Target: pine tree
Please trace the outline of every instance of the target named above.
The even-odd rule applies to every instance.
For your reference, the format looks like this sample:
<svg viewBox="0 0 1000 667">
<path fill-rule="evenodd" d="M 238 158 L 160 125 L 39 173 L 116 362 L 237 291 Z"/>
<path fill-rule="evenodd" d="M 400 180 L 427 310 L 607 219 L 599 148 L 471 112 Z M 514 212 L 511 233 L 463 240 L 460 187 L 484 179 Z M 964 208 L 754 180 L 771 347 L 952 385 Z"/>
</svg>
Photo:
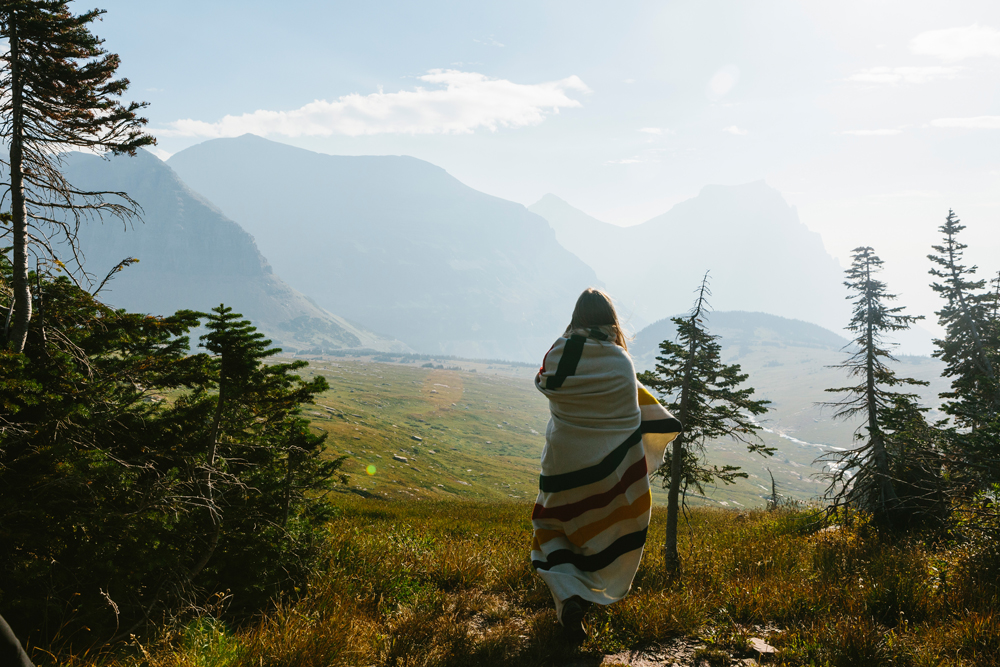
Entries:
<svg viewBox="0 0 1000 667">
<path fill-rule="evenodd" d="M 0 547 L 0 583 L 7 617 L 18 633 L 44 643 L 60 627 L 78 642 L 104 642 L 118 634 L 133 632 L 143 623 L 205 601 L 212 593 L 233 593 L 229 614 L 245 617 L 303 584 L 320 549 L 331 506 L 323 499 L 344 460 L 324 457 L 324 436 L 314 434 L 298 410 L 326 386 L 322 378 L 304 382 L 292 372 L 304 364 L 261 363 L 275 350 L 240 317 L 222 306 L 210 316 L 185 310 L 165 318 L 115 311 L 63 276 L 55 279 L 43 275 L 36 278 L 36 295 L 44 295 L 44 316 L 34 317 L 24 353 L 0 348 L 0 517 L 4 526 Z M 212 324 L 205 341 L 214 355 L 189 353 L 187 333 L 208 316 Z M 11 267 L 0 252 L 0 277 L 9 282 Z"/>
<path fill-rule="evenodd" d="M 938 349 L 932 354 L 945 362 L 944 376 L 952 378 L 951 391 L 939 394 L 945 401 L 941 409 L 954 420 L 953 438 L 968 468 L 976 468 L 984 472 L 974 474 L 988 480 L 997 477 L 992 471 L 1000 454 L 1000 385 L 997 366 L 1000 361 L 1000 333 L 996 322 L 997 292 L 984 290 L 987 281 L 973 279 L 978 267 L 963 265 L 963 255 L 967 246 L 958 240 L 959 233 L 966 228 L 950 209 L 945 223 L 939 228 L 944 237 L 941 245 L 932 246 L 936 253 L 927 256 L 935 264 L 929 272 L 941 281 L 932 283 L 931 288 L 945 299 L 945 305 L 936 313 L 946 337 L 934 341 Z"/>
<path fill-rule="evenodd" d="M 126 220 L 136 214 L 139 206 L 124 193 L 77 190 L 60 173 L 61 156 L 70 149 L 134 155 L 139 148 L 156 143 L 153 137 L 140 131 L 146 120 L 136 114 L 146 103 L 121 104 L 117 99 L 128 89 L 128 79 L 114 79 L 120 58 L 103 50 L 102 41 L 89 32 L 89 25 L 105 12 L 96 9 L 73 16 L 66 0 L 10 0 L 0 3 L 0 37 L 8 40 L 8 51 L 0 57 L 0 137 L 8 145 L 8 161 L 0 160 L 9 170 L 11 221 L 3 236 L 11 235 L 13 250 L 12 300 L 7 309 L 14 316 L 3 334 L 16 351 L 23 351 L 33 307 L 29 277 L 29 249 L 58 261 L 56 246 L 63 241 L 72 256 L 62 258 L 80 268 L 75 237 L 83 219 L 107 213 Z"/>
<path fill-rule="evenodd" d="M 709 466 L 703 462 L 706 442 L 728 437 L 745 444 L 752 453 L 771 455 L 775 449 L 766 447 L 758 435 L 760 427 L 754 418 L 767 412 L 769 400 L 753 400 L 754 388 L 741 386 L 749 377 L 738 364 L 726 365 L 721 362 L 721 347 L 716 336 L 710 334 L 704 322 L 708 314 L 708 276 L 707 272 L 698 291 L 696 301 L 688 316 L 671 318 L 677 327 L 677 342 L 666 340 L 661 343 L 655 371 L 639 374 L 640 381 L 660 394 L 665 405 L 682 423 L 684 430 L 672 443 L 668 476 L 664 474 L 664 487 L 668 489 L 668 509 L 664 554 L 666 571 L 675 573 L 680 567 L 680 556 L 677 549 L 677 531 L 681 488 L 691 485 L 703 494 L 703 485 L 716 480 L 731 484 L 739 477 L 748 477 L 735 465 Z"/>
<path fill-rule="evenodd" d="M 887 333 L 905 330 L 923 317 L 902 314 L 904 307 L 890 308 L 886 303 L 898 298 L 886 291 L 886 284 L 876 277 L 884 264 L 871 247 L 857 247 L 852 252 L 852 266 L 846 270 L 847 279 L 844 284 L 850 291 L 854 306 L 852 319 L 846 328 L 853 333 L 854 350 L 845 362 L 834 367 L 846 370 L 849 377 L 858 379 L 856 385 L 825 390 L 848 395 L 842 400 L 826 404 L 837 408 L 834 417 L 842 419 L 863 418 L 855 436 L 862 444 L 849 450 L 833 452 L 819 459 L 833 464 L 828 491 L 836 505 L 847 504 L 866 509 L 891 520 L 901 504 L 894 483 L 894 470 L 898 468 L 900 459 L 892 457 L 894 444 L 901 458 L 906 441 L 902 432 L 914 433 L 917 427 L 913 419 L 922 422 L 922 409 L 916 406 L 916 394 L 891 391 L 892 387 L 904 385 L 928 385 L 924 381 L 897 377 L 887 362 L 895 361 L 884 338 Z M 893 435 L 898 429 L 900 437 L 893 441 Z"/>
<path fill-rule="evenodd" d="M 252 486 L 246 477 L 264 469 L 271 471 L 275 464 L 284 469 L 285 488 L 280 493 L 283 522 L 287 521 L 296 474 L 303 474 L 302 457 L 321 450 L 325 438 L 309 434 L 304 420 L 296 418 L 299 404 L 311 402 L 313 396 L 329 388 L 323 376 L 305 383 L 290 373 L 307 365 L 302 359 L 291 363 L 263 364 L 263 360 L 280 352 L 247 320 L 222 303 L 207 315 L 206 328 L 210 331 L 199 339 L 204 348 L 216 357 L 211 365 L 217 390 L 210 429 L 208 433 L 201 497 L 208 511 L 213 527 L 208 545 L 189 574 L 192 578 L 206 566 L 218 546 L 225 512 L 215 488 L 216 478 L 222 476 L 227 485 L 237 487 L 236 496 Z M 338 468 L 338 464 L 322 468 L 327 478 Z"/>
</svg>

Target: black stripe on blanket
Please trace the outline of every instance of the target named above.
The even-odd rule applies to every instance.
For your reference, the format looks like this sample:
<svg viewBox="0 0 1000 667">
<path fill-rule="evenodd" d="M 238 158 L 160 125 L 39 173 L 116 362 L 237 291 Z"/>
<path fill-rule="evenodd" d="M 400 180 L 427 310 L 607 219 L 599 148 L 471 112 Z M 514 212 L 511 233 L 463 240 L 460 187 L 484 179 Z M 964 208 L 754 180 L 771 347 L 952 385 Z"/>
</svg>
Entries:
<svg viewBox="0 0 1000 667">
<path fill-rule="evenodd" d="M 545 388 L 548 389 L 557 389 L 562 386 L 566 378 L 575 374 L 579 362 L 582 356 L 586 338 L 578 335 L 572 335 L 564 346 L 563 353 L 558 364 L 555 375 L 547 378 Z"/>
<path fill-rule="evenodd" d="M 602 480 L 615 471 L 625 458 L 629 449 L 641 442 L 642 438 L 641 430 L 637 428 L 622 444 L 617 447 L 601 461 L 593 466 L 566 473 L 554 475 L 540 475 L 539 482 L 540 491 L 549 493 L 564 491 L 596 482 Z"/>
<path fill-rule="evenodd" d="M 605 549 L 595 554 L 589 555 L 580 554 L 567 549 L 556 550 L 546 556 L 546 561 L 532 560 L 532 567 L 537 570 L 548 570 L 558 565 L 569 563 L 584 572 L 594 572 L 605 568 L 612 564 L 615 560 L 626 553 L 642 548 L 645 544 L 647 529 L 645 529 L 622 536 Z"/>
<path fill-rule="evenodd" d="M 682 430 L 682 426 L 678 419 L 671 417 L 672 418 L 650 420 L 641 422 L 640 429 L 641 433 L 680 433 Z"/>
</svg>

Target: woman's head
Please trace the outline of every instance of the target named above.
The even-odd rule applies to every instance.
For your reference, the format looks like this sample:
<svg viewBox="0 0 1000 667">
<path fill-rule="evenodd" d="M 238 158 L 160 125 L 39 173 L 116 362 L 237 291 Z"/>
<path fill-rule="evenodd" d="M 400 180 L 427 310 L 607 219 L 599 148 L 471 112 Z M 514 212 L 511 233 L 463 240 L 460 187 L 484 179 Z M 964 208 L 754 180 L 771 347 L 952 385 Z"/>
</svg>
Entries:
<svg viewBox="0 0 1000 667">
<path fill-rule="evenodd" d="M 577 301 L 568 330 L 581 329 L 588 329 L 601 326 L 611 326 L 613 330 L 614 342 L 627 351 L 627 343 L 616 312 L 610 297 L 602 291 L 594 288 L 587 288 L 580 296 Z"/>
</svg>

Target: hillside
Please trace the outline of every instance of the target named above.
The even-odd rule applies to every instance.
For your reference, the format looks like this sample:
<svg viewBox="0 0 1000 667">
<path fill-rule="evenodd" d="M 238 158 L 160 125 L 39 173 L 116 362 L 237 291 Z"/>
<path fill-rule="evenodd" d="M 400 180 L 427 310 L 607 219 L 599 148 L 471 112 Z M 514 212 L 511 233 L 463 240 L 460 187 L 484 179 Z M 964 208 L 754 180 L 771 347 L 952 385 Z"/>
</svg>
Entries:
<svg viewBox="0 0 1000 667">
<path fill-rule="evenodd" d="M 290 351 L 353 348 L 405 350 L 403 343 L 373 333 L 328 312 L 282 281 L 259 251 L 252 237 L 201 196 L 189 189 L 167 165 L 144 150 L 133 158 L 123 157 L 107 160 L 77 152 L 66 156 L 64 175 L 77 187 L 128 192 L 142 207 L 142 221 L 125 228 L 116 220 L 83 224 L 79 240 L 86 258 L 85 267 L 99 282 L 113 266 L 126 257 L 136 257 L 141 261 L 116 276 L 101 292 L 101 297 L 113 305 L 140 312 L 168 314 L 182 308 L 206 311 L 222 302 L 247 316 L 272 340 Z"/>
<path fill-rule="evenodd" d="M 760 422 L 768 430 L 762 435 L 766 443 L 779 449 L 773 458 L 766 459 L 748 455 L 743 448 L 725 441 L 709 445 L 709 461 L 740 465 L 753 476 L 747 482 L 756 488 L 769 487 L 768 467 L 773 474 L 782 493 L 795 498 L 810 498 L 822 494 L 822 481 L 812 476 L 823 469 L 813 462 L 820 454 L 833 448 L 851 448 L 857 423 L 832 419 L 834 410 L 819 404 L 837 400 L 838 395 L 826 392 L 827 388 L 845 386 L 847 378 L 844 371 L 834 367 L 846 360 L 848 340 L 815 324 L 766 314 L 736 311 L 712 313 L 705 318 L 709 331 L 720 337 L 723 362 L 739 364 L 749 376 L 748 384 L 756 389 L 755 397 L 771 400 L 771 410 Z M 930 386 L 911 388 L 931 410 L 927 417 L 931 421 L 945 417 L 935 409 L 939 403 L 938 394 L 947 389 L 948 381 L 940 376 L 944 365 L 936 358 L 901 355 L 893 367 L 899 376 L 930 381 Z M 675 338 L 676 330 L 672 322 L 665 319 L 648 326 L 636 335 L 630 347 L 638 371 L 654 369 L 660 341 Z"/>
<path fill-rule="evenodd" d="M 535 360 L 564 328 L 579 291 L 598 282 L 593 270 L 559 245 L 547 222 L 518 205 L 468 188 L 437 166 L 413 158 L 396 156 L 360 157 L 324 155 L 246 135 L 238 138 L 208 141 L 175 154 L 168 163 L 182 178 L 250 232 L 280 275 L 323 307 L 404 341 L 419 351 L 482 358 Z"/>
<path fill-rule="evenodd" d="M 311 360 L 308 372 L 326 377 L 332 388 L 317 401 L 317 409 L 309 413 L 315 427 L 330 434 L 332 450 L 350 457 L 346 467 L 357 490 L 386 497 L 532 498 L 548 415 L 548 404 L 533 386 L 534 369 L 452 359 L 403 364 L 386 355 L 375 358 L 329 357 Z M 769 459 L 747 453 L 745 447 L 726 440 L 707 445 L 710 463 L 740 465 L 752 476 L 731 486 L 708 490 L 708 500 L 691 500 L 727 506 L 759 506 L 770 490 L 769 468 L 782 494 L 803 501 L 821 496 L 825 485 L 812 475 L 823 470 L 813 461 L 828 449 L 851 446 L 855 424 L 831 420 L 831 411 L 815 404 L 836 398 L 823 390 L 844 384 L 844 372 L 827 366 L 843 361 L 845 339 L 814 324 L 758 313 L 726 312 L 711 314 L 710 329 L 721 337 L 725 362 L 741 364 L 758 396 L 772 401 L 772 411 L 762 420 L 764 440 L 778 451 Z M 653 368 L 658 341 L 675 336 L 670 321 L 661 321 L 640 332 L 630 345 L 638 370 Z M 930 388 L 920 388 L 926 405 L 936 405 L 935 395 L 944 388 L 938 361 L 920 357 L 903 357 L 898 367 L 899 373 L 932 381 Z M 654 488 L 656 502 L 665 502 L 665 494 Z M 375 475 L 365 474 L 368 465 L 375 465 Z M 396 455 L 406 457 L 406 462 L 392 459 Z"/>
<path fill-rule="evenodd" d="M 842 267 L 825 250 L 821 237 L 802 225 L 794 208 L 788 205 L 778 192 L 761 181 L 737 186 L 710 185 L 702 189 L 698 196 L 678 204 L 665 213 L 636 226 L 624 228 L 598 221 L 550 194 L 528 208 L 548 220 L 561 244 L 589 264 L 638 326 L 684 311 L 691 305 L 692 293 L 706 271 L 710 271 L 711 303 L 718 310 L 760 311 L 811 322 L 836 330 L 849 319 L 849 309 L 844 299 Z"/>
</svg>

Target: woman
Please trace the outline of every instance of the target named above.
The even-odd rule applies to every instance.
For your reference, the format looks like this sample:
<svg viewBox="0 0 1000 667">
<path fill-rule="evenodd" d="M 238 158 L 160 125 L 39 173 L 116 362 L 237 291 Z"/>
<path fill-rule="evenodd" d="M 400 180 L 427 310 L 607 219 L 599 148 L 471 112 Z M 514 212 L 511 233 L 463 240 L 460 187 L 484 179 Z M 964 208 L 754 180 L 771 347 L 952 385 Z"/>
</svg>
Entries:
<svg viewBox="0 0 1000 667">
<path fill-rule="evenodd" d="M 655 398 L 637 382 L 625 337 L 609 296 L 593 288 L 585 290 L 577 301 L 569 327 L 546 354 L 535 380 L 536 387 L 549 398 L 551 411 L 541 463 L 540 488 L 532 516 L 533 530 L 532 565 L 551 590 L 560 622 L 572 634 L 583 634 L 582 621 L 586 606 L 592 603 L 606 605 L 625 597 L 639 564 L 650 518 L 651 498 L 648 473 L 661 465 L 666 445 L 680 432 L 681 424 L 659 405 Z"/>
</svg>

